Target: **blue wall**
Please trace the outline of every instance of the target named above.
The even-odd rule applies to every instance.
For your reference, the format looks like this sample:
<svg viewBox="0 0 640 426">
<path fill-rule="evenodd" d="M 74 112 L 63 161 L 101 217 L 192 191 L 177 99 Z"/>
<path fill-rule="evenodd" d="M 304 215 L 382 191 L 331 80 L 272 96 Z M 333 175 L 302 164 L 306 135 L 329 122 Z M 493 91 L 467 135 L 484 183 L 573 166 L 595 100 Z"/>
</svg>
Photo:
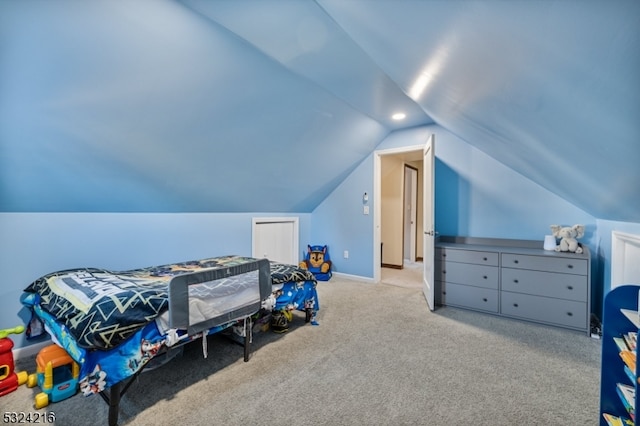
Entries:
<svg viewBox="0 0 640 426">
<path fill-rule="evenodd" d="M 550 231 L 550 224 L 571 225 L 579 223 L 586 225 L 586 234 L 580 241 L 589 247 L 592 255 L 592 310 L 600 316 L 603 296 L 610 287 L 611 230 L 640 234 L 640 224 L 599 220 L 505 166 L 439 126 L 432 125 L 392 133 L 376 148 L 380 150 L 417 146 L 424 143 L 432 132 L 436 137 L 436 175 L 435 190 L 436 230 L 442 235 L 453 235 L 542 240 Z M 311 214 L 312 238 L 330 246 L 337 272 L 369 278 L 374 277 L 373 256 L 374 213 L 373 180 L 374 153 L 372 154 Z M 365 191 L 369 194 L 372 216 L 362 216 L 362 195 Z M 343 250 L 350 250 L 350 259 L 342 259 Z"/>
<path fill-rule="evenodd" d="M 35 279 L 47 273 L 68 268 L 93 267 L 121 270 L 222 255 L 233 254 L 250 256 L 252 248 L 252 218 L 268 216 L 299 216 L 299 242 L 301 246 L 310 240 L 310 213 L 297 215 L 260 213 L 195 213 L 191 214 L 151 213 L 0 213 L 0 267 L 3 283 L 0 287 L 0 298 L 6 305 L 0 312 L 0 329 L 12 327 L 28 321 L 28 312 L 18 303 L 23 289 Z M 17 347 L 25 346 L 24 335 L 12 337 Z"/>
<path fill-rule="evenodd" d="M 587 235 L 581 240 L 595 252 L 596 219 L 498 162 L 437 125 L 431 125 L 391 133 L 376 149 L 381 150 L 423 145 L 432 132 L 436 137 L 436 176 L 435 180 L 436 200 L 436 230 L 442 235 L 463 235 L 477 237 L 488 237 L 542 240 L 550 231 L 550 224 L 572 225 L 578 223 L 586 225 Z M 373 278 L 373 217 L 362 215 L 362 192 L 372 194 L 374 154 L 372 154 L 312 213 L 312 235 L 334 246 L 336 271 Z M 349 260 L 338 259 L 335 253 L 341 254 L 343 250 L 351 250 Z M 364 256 L 351 256 L 352 247 L 358 247 L 359 253 L 363 252 Z M 377 200 L 370 195 L 371 213 Z"/>
<path fill-rule="evenodd" d="M 373 251 L 373 208 L 375 201 L 373 191 L 373 154 L 370 154 L 350 175 L 338 188 L 331 193 L 313 212 L 311 218 L 311 228 L 312 244 L 328 244 L 334 271 L 346 274 L 362 277 L 372 277 Z M 368 193 L 370 212 L 369 216 L 363 214 L 363 194 Z M 349 256 L 346 260 L 343 255 L 345 250 L 349 251 Z"/>
<path fill-rule="evenodd" d="M 595 218 L 512 170 L 448 132 L 436 132 L 436 230 L 442 235 L 464 235 L 478 237 L 490 237 L 543 240 L 545 234 L 551 234 L 550 224 L 568 225 L 581 224 L 586 226 L 587 232 L 582 241 L 594 249 L 593 238 L 596 227 Z"/>
<path fill-rule="evenodd" d="M 616 230 L 640 235 L 640 224 L 599 220 L 509 168 L 437 125 L 392 132 L 376 149 L 383 150 L 422 145 L 432 132 L 436 137 L 435 218 L 437 231 L 442 235 L 454 235 L 541 240 L 550 232 L 551 224 L 567 225 L 582 224 L 586 226 L 586 235 L 580 240 L 590 248 L 592 259 L 592 311 L 601 316 L 603 295 L 611 288 L 611 231 Z M 364 160 L 358 167 L 312 214 L 312 236 L 332 247 L 336 271 L 373 279 L 373 216 L 362 216 L 362 192 L 368 192 L 372 214 L 376 201 L 373 197 L 373 172 L 374 154 Z M 350 259 L 342 259 L 342 250 L 350 250 Z"/>
</svg>

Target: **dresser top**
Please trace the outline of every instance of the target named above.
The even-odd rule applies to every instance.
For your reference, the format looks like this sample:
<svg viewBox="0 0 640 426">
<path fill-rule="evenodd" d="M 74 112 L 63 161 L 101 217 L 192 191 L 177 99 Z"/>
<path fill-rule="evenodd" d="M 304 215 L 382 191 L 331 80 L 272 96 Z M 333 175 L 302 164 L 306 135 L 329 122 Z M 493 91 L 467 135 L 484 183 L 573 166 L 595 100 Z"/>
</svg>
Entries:
<svg viewBox="0 0 640 426">
<path fill-rule="evenodd" d="M 487 251 L 534 255 L 554 257 L 564 257 L 590 259 L 590 255 L 589 248 L 585 245 L 580 243 L 584 253 L 579 254 L 571 252 L 560 252 L 545 250 L 543 248 L 543 241 L 531 240 L 507 239 L 454 236 L 439 236 L 435 242 L 435 246 L 443 248 L 453 248 L 469 250 Z"/>
</svg>

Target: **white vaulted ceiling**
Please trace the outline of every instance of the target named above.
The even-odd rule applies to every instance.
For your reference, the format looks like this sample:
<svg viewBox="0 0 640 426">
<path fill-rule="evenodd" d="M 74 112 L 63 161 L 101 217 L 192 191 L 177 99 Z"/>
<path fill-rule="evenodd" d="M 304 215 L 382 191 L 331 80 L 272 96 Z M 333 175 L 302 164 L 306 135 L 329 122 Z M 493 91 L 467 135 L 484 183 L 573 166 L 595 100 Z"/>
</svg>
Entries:
<svg viewBox="0 0 640 426">
<path fill-rule="evenodd" d="M 632 0 L 592 1 L 283 0 L 81 1 L 66 0 L 34 1 L 7 0 L 0 2 L 0 198 L 2 211 L 310 212 L 393 130 L 435 123 L 557 195 L 598 218 L 640 222 L 640 3 Z M 402 122 L 390 119 L 396 111 L 408 115 Z"/>
</svg>

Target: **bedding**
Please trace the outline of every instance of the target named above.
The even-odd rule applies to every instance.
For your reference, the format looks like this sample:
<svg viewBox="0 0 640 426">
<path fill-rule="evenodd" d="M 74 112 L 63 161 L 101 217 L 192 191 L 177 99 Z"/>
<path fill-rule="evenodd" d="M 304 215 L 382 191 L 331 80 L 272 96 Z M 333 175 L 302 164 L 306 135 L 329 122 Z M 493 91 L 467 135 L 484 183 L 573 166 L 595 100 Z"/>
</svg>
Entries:
<svg viewBox="0 0 640 426">
<path fill-rule="evenodd" d="M 297 310 L 304 311 L 307 315 L 306 320 L 316 324 L 315 318 L 319 305 L 316 288 L 317 282 L 315 276 L 308 270 L 302 269 L 296 266 L 271 262 L 270 267 L 273 290 L 276 297 L 274 310 L 278 311 L 283 310 Z"/>
<path fill-rule="evenodd" d="M 55 342 L 66 350 L 80 366 L 80 390 L 86 395 L 102 392 L 137 374 L 153 358 L 189 341 L 233 327 L 234 331 L 250 341 L 252 317 L 267 306 L 271 310 L 301 310 L 307 313 L 307 321 L 315 320 L 315 312 L 319 309 L 315 279 L 312 274 L 295 266 L 237 256 L 225 256 L 118 272 L 95 268 L 70 269 L 47 274 L 32 282 L 25 290 L 23 304 L 33 310 Z M 206 357 L 206 339 L 203 339 L 203 349 Z M 245 361 L 248 356 L 245 342 Z"/>
<path fill-rule="evenodd" d="M 147 324 L 169 309 L 169 283 L 171 279 L 188 273 L 241 265 L 256 259 L 236 256 L 220 257 L 118 272 L 94 268 L 73 269 L 51 273 L 36 280 L 24 290 L 28 293 L 36 293 L 39 297 L 37 303 L 41 308 L 61 323 L 74 338 L 79 347 L 88 350 L 96 349 L 107 350 L 117 346 Z M 238 284 L 237 280 L 228 285 L 218 284 L 219 295 L 224 296 L 239 290 L 232 284 Z M 206 285 L 199 290 L 206 290 Z M 215 293 L 211 298 L 217 298 Z"/>
</svg>

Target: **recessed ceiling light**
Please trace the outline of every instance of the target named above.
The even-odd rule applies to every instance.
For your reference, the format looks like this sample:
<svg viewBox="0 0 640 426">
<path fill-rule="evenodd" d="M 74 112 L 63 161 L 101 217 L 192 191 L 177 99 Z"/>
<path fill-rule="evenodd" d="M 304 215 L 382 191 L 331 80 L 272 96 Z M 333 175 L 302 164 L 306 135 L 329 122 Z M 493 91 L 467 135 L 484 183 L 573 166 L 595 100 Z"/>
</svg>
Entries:
<svg viewBox="0 0 640 426">
<path fill-rule="evenodd" d="M 399 112 L 401 113 L 396 113 L 392 115 L 392 119 L 395 120 L 402 120 L 407 117 L 406 116 L 406 115 L 407 114 Z"/>
</svg>

